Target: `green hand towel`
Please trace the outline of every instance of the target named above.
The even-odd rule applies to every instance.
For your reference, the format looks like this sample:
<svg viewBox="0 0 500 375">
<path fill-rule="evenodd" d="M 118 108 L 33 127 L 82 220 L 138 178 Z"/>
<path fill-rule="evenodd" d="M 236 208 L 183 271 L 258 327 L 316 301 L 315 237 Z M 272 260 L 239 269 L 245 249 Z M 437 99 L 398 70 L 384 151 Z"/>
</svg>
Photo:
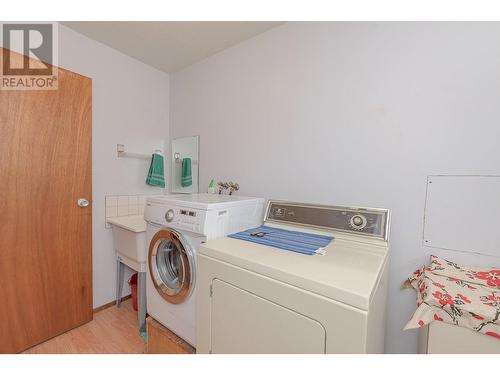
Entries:
<svg viewBox="0 0 500 375">
<path fill-rule="evenodd" d="M 188 187 L 192 185 L 192 173 L 191 162 L 191 158 L 184 158 L 182 161 L 181 182 L 181 186 L 184 187 Z"/>
<path fill-rule="evenodd" d="M 146 181 L 146 184 L 153 186 L 161 187 L 165 188 L 164 167 L 164 160 L 162 155 L 154 153 L 156 154 L 153 154 L 148 174 Z"/>
</svg>

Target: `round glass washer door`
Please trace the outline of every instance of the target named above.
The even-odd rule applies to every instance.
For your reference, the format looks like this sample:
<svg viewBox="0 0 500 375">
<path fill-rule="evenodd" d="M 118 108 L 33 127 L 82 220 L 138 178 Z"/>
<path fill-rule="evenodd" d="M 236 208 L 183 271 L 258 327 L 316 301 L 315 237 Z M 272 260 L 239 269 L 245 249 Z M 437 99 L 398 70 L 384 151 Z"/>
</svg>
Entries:
<svg viewBox="0 0 500 375">
<path fill-rule="evenodd" d="M 194 253 L 185 240 L 183 239 L 181 234 L 171 229 L 162 229 L 155 234 L 150 242 L 148 259 L 150 275 L 154 285 L 160 295 L 167 301 L 174 304 L 180 304 L 189 297 L 194 287 L 194 276 L 195 268 Z"/>
</svg>

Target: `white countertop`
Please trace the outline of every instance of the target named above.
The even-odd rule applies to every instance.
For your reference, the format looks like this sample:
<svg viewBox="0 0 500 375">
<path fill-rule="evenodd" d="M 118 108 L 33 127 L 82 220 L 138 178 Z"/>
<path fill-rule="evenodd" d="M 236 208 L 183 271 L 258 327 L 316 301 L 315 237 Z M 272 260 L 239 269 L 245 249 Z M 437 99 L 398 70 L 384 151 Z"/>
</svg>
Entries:
<svg viewBox="0 0 500 375">
<path fill-rule="evenodd" d="M 131 216 L 125 216 L 109 218 L 107 220 L 108 223 L 124 229 L 129 230 L 136 233 L 145 232 L 146 230 L 146 222 L 143 215 L 135 215 Z"/>
</svg>

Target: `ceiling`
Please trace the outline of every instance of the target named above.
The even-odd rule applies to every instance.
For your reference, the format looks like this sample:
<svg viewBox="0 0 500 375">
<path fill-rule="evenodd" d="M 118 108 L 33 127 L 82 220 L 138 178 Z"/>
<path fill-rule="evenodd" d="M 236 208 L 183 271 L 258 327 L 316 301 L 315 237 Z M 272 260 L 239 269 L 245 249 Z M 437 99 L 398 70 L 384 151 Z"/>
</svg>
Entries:
<svg viewBox="0 0 500 375">
<path fill-rule="evenodd" d="M 284 22 L 175 22 L 60 22 L 65 26 L 124 53 L 158 69 L 168 73 L 174 72 L 227 48 L 282 24 Z"/>
</svg>

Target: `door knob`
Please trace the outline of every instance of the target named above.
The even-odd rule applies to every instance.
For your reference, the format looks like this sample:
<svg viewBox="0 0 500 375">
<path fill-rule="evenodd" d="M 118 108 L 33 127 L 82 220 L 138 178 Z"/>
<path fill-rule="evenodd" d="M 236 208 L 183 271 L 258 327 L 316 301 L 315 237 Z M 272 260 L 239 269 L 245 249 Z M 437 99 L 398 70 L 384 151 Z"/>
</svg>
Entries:
<svg viewBox="0 0 500 375">
<path fill-rule="evenodd" d="M 78 199 L 77 203 L 79 207 L 87 207 L 89 205 L 89 201 L 83 198 L 79 198 L 81 199 Z"/>
</svg>

